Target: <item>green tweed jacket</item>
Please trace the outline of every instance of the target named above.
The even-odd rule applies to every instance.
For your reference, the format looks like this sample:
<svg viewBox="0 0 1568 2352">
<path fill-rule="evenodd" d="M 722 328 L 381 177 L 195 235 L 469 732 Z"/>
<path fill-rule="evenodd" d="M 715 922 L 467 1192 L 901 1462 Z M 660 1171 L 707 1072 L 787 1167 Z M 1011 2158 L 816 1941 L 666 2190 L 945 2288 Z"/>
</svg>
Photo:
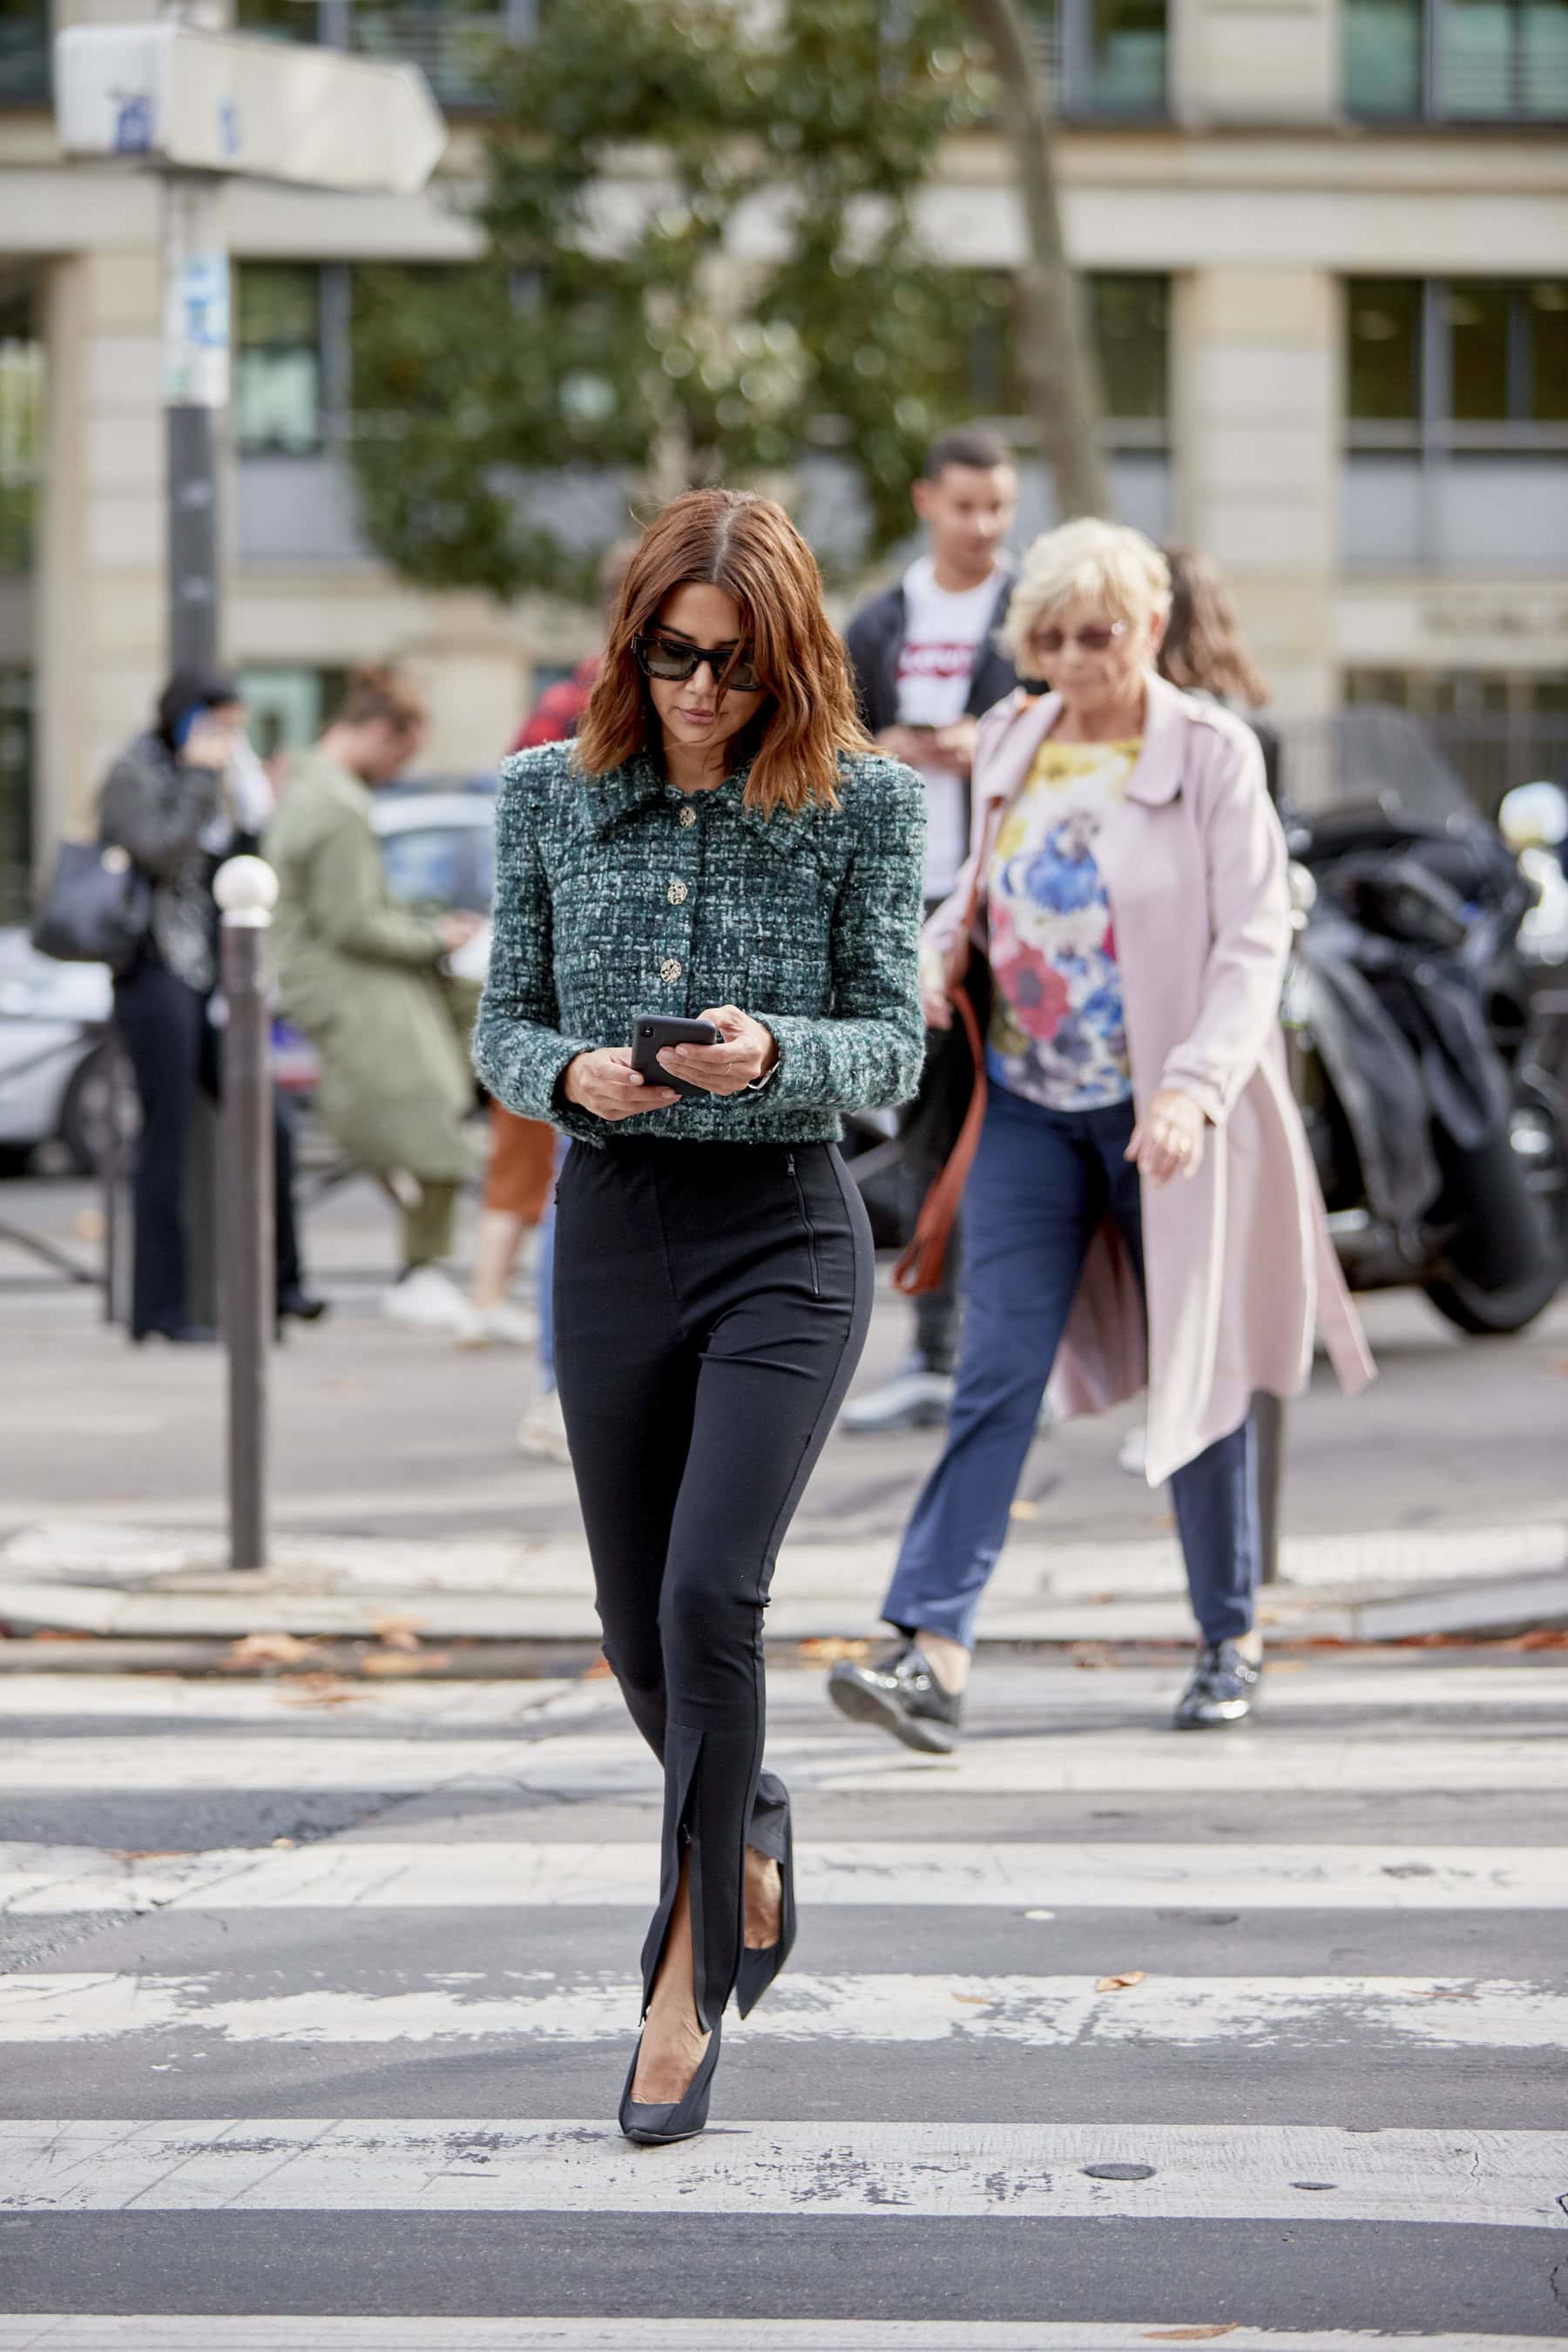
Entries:
<svg viewBox="0 0 1568 2352">
<path fill-rule="evenodd" d="M 564 741 L 523 752 L 504 764 L 499 793 L 493 949 L 473 1041 L 477 1072 L 501 1104 L 595 1145 L 625 1134 L 778 1143 L 837 1139 L 840 1110 L 899 1105 L 916 1092 L 925 1043 L 916 974 L 922 886 L 923 789 L 911 770 L 878 755 L 841 755 L 841 807 L 763 815 L 743 806 L 744 767 L 714 790 L 689 796 L 674 790 L 647 753 L 601 779 L 584 778 Z M 779 1045 L 776 1076 L 758 1095 L 686 1098 L 674 1107 L 610 1124 L 563 1099 L 558 1082 L 574 1055 L 599 1046 L 628 1045 L 637 1013 L 689 1016 L 731 1003 L 766 1024 Z"/>
</svg>

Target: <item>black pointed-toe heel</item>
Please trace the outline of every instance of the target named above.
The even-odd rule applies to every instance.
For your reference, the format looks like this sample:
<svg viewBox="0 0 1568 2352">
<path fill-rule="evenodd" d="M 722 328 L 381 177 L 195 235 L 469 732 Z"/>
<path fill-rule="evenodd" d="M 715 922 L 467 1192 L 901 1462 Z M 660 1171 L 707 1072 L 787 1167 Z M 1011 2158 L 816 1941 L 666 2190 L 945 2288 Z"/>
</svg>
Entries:
<svg viewBox="0 0 1568 2352">
<path fill-rule="evenodd" d="M 781 1933 L 777 1941 L 766 1948 L 742 1948 L 736 1986 L 736 2000 L 740 2016 L 746 2017 L 769 1988 L 787 1960 L 795 1939 L 796 1928 L 792 1822 L 786 1811 L 784 1826 L 784 1853 L 780 1865 L 782 1884 Z"/>
<path fill-rule="evenodd" d="M 711 2085 L 719 2057 L 721 2021 L 715 2021 L 706 2050 L 680 2101 L 666 2105 L 637 2102 L 632 2096 L 642 2036 L 634 2053 L 619 2110 L 619 2126 L 624 2135 L 634 2143 L 649 2146 L 672 2144 L 699 2135 L 707 2125 Z"/>
</svg>

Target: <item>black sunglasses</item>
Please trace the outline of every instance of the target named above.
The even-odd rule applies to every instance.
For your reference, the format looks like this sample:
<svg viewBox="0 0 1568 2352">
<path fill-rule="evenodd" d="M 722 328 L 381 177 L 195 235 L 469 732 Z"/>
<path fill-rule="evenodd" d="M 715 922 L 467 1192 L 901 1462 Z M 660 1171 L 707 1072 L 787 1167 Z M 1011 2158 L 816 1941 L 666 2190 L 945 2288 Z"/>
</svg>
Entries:
<svg viewBox="0 0 1568 2352">
<path fill-rule="evenodd" d="M 636 639 L 636 654 L 648 676 L 668 682 L 687 682 L 705 662 L 717 686 L 744 693 L 760 690 L 764 686 L 748 654 L 737 652 L 733 647 L 704 647 L 687 641 L 654 635 Z"/>
</svg>

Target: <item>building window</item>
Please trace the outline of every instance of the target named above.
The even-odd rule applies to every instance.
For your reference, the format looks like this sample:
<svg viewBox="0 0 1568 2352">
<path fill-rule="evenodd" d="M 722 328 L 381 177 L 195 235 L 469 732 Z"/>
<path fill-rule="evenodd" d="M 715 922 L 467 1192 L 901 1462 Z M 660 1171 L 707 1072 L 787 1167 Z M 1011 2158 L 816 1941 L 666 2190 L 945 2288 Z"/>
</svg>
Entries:
<svg viewBox="0 0 1568 2352">
<path fill-rule="evenodd" d="M 1037 23 L 1044 60 L 1063 113 L 1141 119 L 1163 115 L 1167 107 L 1167 0 L 1026 0 L 1026 6 Z"/>
<path fill-rule="evenodd" d="M 0 575 L 25 573 L 31 569 L 39 491 L 42 477 L 45 406 L 44 351 L 36 331 L 30 290 L 9 300 L 0 299 Z"/>
<path fill-rule="evenodd" d="M 246 709 L 247 732 L 253 747 L 264 761 L 305 750 L 319 738 L 347 690 L 347 672 L 340 668 L 253 667 L 240 669 L 238 682 Z"/>
<path fill-rule="evenodd" d="M 1352 279 L 1347 286 L 1348 423 L 1351 446 L 1568 451 L 1568 278 L 1512 281 L 1491 279 Z"/>
<path fill-rule="evenodd" d="M 47 106 L 50 93 L 50 12 L 47 0 L 0 0 L 0 109 Z"/>
<path fill-rule="evenodd" d="M 311 41 L 383 58 L 416 64 L 423 69 L 439 103 L 457 111 L 479 109 L 489 103 L 486 86 L 489 64 L 499 45 L 526 39 L 534 24 L 539 0 L 405 0 L 399 5 L 374 5 L 374 0 L 237 0 L 236 19 L 237 29 L 288 39 Z"/>
<path fill-rule="evenodd" d="M 349 407 L 349 269 L 338 265 L 244 263 L 236 270 L 236 320 L 233 397 L 237 445 L 242 456 L 316 454 L 334 438 Z"/>
<path fill-rule="evenodd" d="M 1162 274 L 1094 273 L 1088 279 L 1089 313 L 1100 357 L 1108 439 L 1116 447 L 1163 447 L 1167 438 L 1169 354 L 1169 279 Z M 954 376 L 952 405 L 1020 426 L 1026 421 L 1026 405 L 1017 358 L 1016 278 L 1009 272 L 973 273 L 974 319 L 962 372 Z"/>
<path fill-rule="evenodd" d="M 1346 105 L 1354 115 L 1464 121 L 1509 121 L 1568 119 L 1568 0 L 1345 0 Z"/>
</svg>

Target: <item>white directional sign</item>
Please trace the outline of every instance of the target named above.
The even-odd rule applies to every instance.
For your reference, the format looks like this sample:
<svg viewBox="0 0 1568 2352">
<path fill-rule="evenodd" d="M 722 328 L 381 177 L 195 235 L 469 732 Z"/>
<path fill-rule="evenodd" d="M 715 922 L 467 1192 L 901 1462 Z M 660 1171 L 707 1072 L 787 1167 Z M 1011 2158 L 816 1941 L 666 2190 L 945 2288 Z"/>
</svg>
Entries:
<svg viewBox="0 0 1568 2352">
<path fill-rule="evenodd" d="M 335 190 L 412 194 L 426 184 L 447 143 L 444 121 L 417 67 L 361 58 L 310 46 L 199 31 L 179 24 L 69 26 L 55 38 L 57 121 L 62 143 L 68 153 L 143 159 L 171 168 L 252 176 Z"/>
</svg>

